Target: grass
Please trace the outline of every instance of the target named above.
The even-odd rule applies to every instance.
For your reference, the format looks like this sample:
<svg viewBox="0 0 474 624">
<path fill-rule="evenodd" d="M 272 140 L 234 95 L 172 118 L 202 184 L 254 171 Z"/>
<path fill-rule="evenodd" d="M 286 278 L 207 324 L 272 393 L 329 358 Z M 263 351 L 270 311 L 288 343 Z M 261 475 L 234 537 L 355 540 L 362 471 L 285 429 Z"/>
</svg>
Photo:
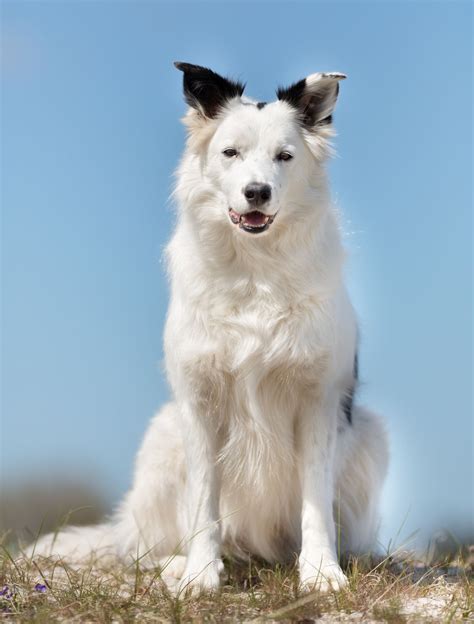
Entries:
<svg viewBox="0 0 474 624">
<path fill-rule="evenodd" d="M 64 563 L 38 557 L 31 560 L 23 557 L 14 558 L 6 548 L 2 547 L 0 567 L 0 617 L 8 621 L 48 623 L 57 622 L 176 622 L 296 622 L 308 624 L 324 617 L 322 622 L 388 622 L 392 623 L 417 622 L 459 622 L 474 621 L 474 586 L 472 572 L 466 562 L 454 568 L 435 566 L 419 569 L 409 562 L 395 563 L 390 556 L 376 564 L 361 560 L 350 560 L 347 569 L 350 584 L 342 591 L 325 595 L 300 593 L 295 566 L 271 567 L 260 561 L 241 563 L 226 561 L 227 581 L 218 593 L 175 597 L 167 588 L 158 571 L 143 571 L 138 564 L 104 567 L 97 564 L 74 569 Z"/>
</svg>

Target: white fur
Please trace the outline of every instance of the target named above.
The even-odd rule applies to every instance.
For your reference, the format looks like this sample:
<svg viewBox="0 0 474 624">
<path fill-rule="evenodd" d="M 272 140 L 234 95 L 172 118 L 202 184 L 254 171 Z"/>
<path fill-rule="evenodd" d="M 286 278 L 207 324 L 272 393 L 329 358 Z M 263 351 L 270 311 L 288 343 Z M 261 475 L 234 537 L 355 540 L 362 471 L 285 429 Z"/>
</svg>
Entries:
<svg viewBox="0 0 474 624">
<path fill-rule="evenodd" d="M 36 553 L 56 553 L 76 562 L 92 553 L 133 558 L 139 555 L 144 563 L 173 567 L 172 574 L 182 577 L 181 587 L 217 588 L 222 570 L 222 551 L 242 557 L 248 552 L 272 561 L 287 561 L 298 555 L 302 585 L 340 588 L 346 582 L 336 552 L 365 552 L 373 547 L 378 523 L 377 503 L 388 460 L 386 432 L 377 415 L 355 405 L 350 425 L 340 407 L 343 395 L 352 385 L 357 336 L 355 316 L 342 280 L 343 253 L 337 215 L 330 200 L 324 162 L 329 152 L 330 125 L 302 130 L 292 106 L 281 100 L 259 109 L 246 99 L 235 98 L 212 120 L 191 108 L 185 120 L 189 130 L 188 145 L 178 172 L 176 194 L 179 211 L 177 227 L 166 252 L 172 291 L 165 333 L 166 367 L 174 399 L 153 419 L 138 455 L 134 485 L 110 523 L 93 528 L 68 530 L 58 535 L 52 548 L 51 535 L 36 544 Z M 253 181 L 269 183 L 273 195 L 265 211 L 277 216 L 267 232 L 253 236 L 230 222 L 228 209 L 245 212 L 247 204 L 241 189 Z M 308 89 L 342 75 L 320 74 L 308 78 Z M 281 163 L 273 156 L 282 149 L 292 152 L 293 160 Z M 237 157 L 227 158 L 221 152 L 230 147 L 238 149 Z M 331 113 L 336 95 L 326 108 Z M 186 556 L 172 561 L 176 552 Z"/>
</svg>

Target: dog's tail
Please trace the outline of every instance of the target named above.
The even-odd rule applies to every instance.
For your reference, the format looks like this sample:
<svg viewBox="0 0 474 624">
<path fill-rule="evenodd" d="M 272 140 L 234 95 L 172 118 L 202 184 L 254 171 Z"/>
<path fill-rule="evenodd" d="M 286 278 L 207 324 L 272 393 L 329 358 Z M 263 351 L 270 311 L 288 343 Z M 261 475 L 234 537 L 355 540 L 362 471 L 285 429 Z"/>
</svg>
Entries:
<svg viewBox="0 0 474 624">
<path fill-rule="evenodd" d="M 60 559 L 72 564 L 83 564 L 87 562 L 100 560 L 102 562 L 113 559 L 117 554 L 116 526 L 111 522 L 107 522 L 98 525 L 79 527 L 68 527 L 55 533 L 51 533 L 40 537 L 23 551 L 29 559 L 37 556 Z"/>
</svg>

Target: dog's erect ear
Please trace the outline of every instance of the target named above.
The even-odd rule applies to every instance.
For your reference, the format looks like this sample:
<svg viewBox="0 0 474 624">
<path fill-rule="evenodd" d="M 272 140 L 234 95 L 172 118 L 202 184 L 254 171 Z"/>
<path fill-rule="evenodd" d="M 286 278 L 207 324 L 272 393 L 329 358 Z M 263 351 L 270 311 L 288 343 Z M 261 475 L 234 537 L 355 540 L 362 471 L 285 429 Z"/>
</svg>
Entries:
<svg viewBox="0 0 474 624">
<path fill-rule="evenodd" d="M 306 128 L 310 129 L 318 125 L 326 125 L 332 123 L 332 115 L 337 99 L 339 88 L 339 81 L 347 77 L 341 73 L 315 73 L 287 88 L 279 88 L 277 91 L 277 99 L 285 101 L 298 110 L 301 121 Z"/>
<path fill-rule="evenodd" d="M 197 110 L 206 117 L 211 118 L 215 117 L 221 108 L 229 100 L 235 97 L 240 97 L 243 93 L 245 85 L 225 78 L 207 68 L 182 62 L 174 62 L 176 68 L 183 72 L 183 85 L 185 100 L 191 107 Z"/>
</svg>

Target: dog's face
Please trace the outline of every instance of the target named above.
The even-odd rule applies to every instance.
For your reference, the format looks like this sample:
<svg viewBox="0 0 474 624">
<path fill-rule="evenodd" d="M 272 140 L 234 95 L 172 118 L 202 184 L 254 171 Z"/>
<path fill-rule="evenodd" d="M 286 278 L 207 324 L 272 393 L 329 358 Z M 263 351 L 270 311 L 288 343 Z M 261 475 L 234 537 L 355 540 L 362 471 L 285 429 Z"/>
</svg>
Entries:
<svg viewBox="0 0 474 624">
<path fill-rule="evenodd" d="M 302 207 L 307 207 L 309 198 L 304 195 L 315 191 L 313 179 L 327 152 L 327 142 L 331 134 L 332 111 L 337 98 L 338 81 L 345 77 L 341 74 L 314 74 L 286 89 L 278 89 L 278 101 L 270 103 L 254 102 L 242 97 L 244 86 L 224 78 L 206 68 L 177 62 L 176 66 L 184 72 L 184 93 L 191 110 L 188 115 L 190 131 L 206 137 L 199 145 L 198 153 L 202 156 L 202 172 L 219 197 L 210 219 L 225 220 L 229 226 L 246 235 L 258 235 L 268 231 L 275 220 L 288 224 L 299 217 Z"/>
<path fill-rule="evenodd" d="M 236 102 L 224 116 L 208 146 L 206 173 L 223 196 L 229 221 L 243 233 L 258 234 L 268 230 L 291 196 L 291 187 L 295 180 L 295 172 L 304 165 L 306 148 L 293 113 L 288 107 L 278 102 L 269 104 L 259 109 L 256 104 Z"/>
</svg>

